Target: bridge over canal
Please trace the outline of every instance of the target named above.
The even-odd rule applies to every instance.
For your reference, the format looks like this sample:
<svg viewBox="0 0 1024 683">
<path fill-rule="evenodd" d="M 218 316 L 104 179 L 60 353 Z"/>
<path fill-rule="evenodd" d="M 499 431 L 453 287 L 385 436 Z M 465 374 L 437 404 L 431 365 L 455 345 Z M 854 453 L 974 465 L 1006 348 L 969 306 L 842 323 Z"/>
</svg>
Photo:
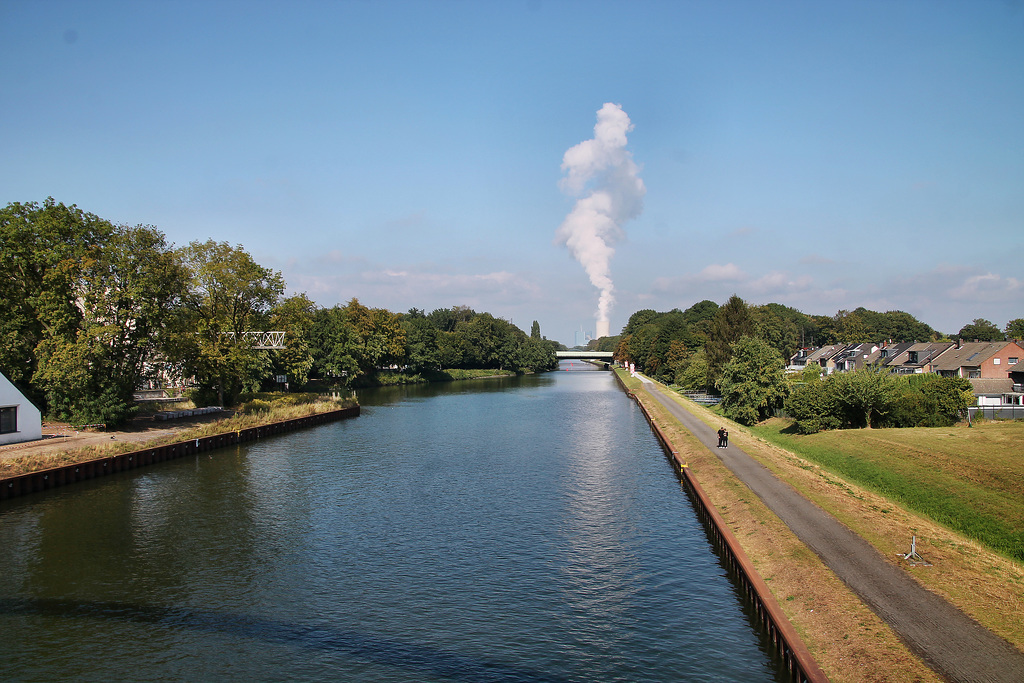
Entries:
<svg viewBox="0 0 1024 683">
<path fill-rule="evenodd" d="M 567 351 L 556 351 L 556 356 L 558 360 L 573 360 L 577 359 L 586 360 L 597 360 L 611 363 L 613 360 L 613 352 L 607 351 L 571 350 Z"/>
</svg>

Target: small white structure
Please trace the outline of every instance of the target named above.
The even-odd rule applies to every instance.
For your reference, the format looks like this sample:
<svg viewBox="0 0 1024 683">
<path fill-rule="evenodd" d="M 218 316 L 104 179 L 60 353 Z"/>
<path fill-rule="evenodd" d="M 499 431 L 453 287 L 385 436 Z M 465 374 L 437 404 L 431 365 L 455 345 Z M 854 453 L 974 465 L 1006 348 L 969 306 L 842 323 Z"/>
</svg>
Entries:
<svg viewBox="0 0 1024 683">
<path fill-rule="evenodd" d="M 0 445 L 42 439 L 42 432 L 41 412 L 0 372 Z"/>
</svg>

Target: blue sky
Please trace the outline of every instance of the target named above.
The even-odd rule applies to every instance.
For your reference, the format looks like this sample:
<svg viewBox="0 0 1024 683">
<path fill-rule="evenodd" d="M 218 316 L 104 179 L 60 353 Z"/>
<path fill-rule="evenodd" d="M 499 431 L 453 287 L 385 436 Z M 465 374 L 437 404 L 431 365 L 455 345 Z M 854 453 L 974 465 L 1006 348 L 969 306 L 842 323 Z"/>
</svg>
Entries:
<svg viewBox="0 0 1024 683">
<path fill-rule="evenodd" d="M 597 113 L 605 103 L 619 104 L 632 123 L 627 146 L 646 189 L 642 213 L 624 222 L 609 265 L 615 300 L 610 317 L 613 334 L 642 307 L 662 311 L 737 294 L 752 304 L 779 302 L 811 314 L 834 314 L 841 309 L 903 310 L 948 333 L 981 316 L 1001 326 L 1024 314 L 1024 4 L 1000 0 L 809 2 L 553 2 L 548 0 L 376 2 L 71 2 L 0 0 L 0 202 L 59 200 L 118 223 L 155 225 L 176 245 L 209 238 L 243 245 L 261 264 L 282 271 L 291 292 L 305 292 L 324 307 L 351 299 L 396 311 L 466 305 L 512 321 L 525 330 L 537 319 L 545 336 L 572 344 L 576 330 L 594 331 L 598 292 L 556 233 L 577 199 L 560 190 L 564 152 L 593 136 Z"/>
</svg>

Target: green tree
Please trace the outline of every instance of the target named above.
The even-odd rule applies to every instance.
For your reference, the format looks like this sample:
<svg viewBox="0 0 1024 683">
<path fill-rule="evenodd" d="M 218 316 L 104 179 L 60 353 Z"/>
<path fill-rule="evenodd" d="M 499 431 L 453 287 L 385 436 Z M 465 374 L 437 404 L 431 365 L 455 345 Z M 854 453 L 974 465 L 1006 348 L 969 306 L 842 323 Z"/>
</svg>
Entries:
<svg viewBox="0 0 1024 683">
<path fill-rule="evenodd" d="M 741 337 L 754 335 L 754 320 L 746 303 L 735 294 L 722 306 L 718 309 L 711 323 L 708 341 L 705 347 L 707 354 L 708 370 L 707 387 L 714 387 L 725 365 L 731 357 L 733 346 Z"/>
<path fill-rule="evenodd" d="M 541 332 L 540 325 L 538 321 L 534 320 L 532 324 L 530 336 L 532 339 L 541 340 Z"/>
<path fill-rule="evenodd" d="M 441 369 L 441 338 L 443 333 L 439 330 L 424 316 L 403 316 L 402 323 L 405 332 L 406 346 L 406 361 L 412 372 L 435 371 Z"/>
<path fill-rule="evenodd" d="M 936 331 L 926 324 L 917 320 L 914 316 L 902 311 L 888 311 L 882 315 L 882 325 L 876 332 L 870 341 L 880 341 L 891 340 L 896 342 L 929 341 L 936 335 Z"/>
<path fill-rule="evenodd" d="M 310 342 L 310 334 L 318 306 L 303 293 L 279 300 L 270 311 L 270 326 L 275 331 L 285 331 L 284 349 L 272 351 L 271 356 L 274 375 L 284 375 L 288 377 L 289 386 L 300 388 L 307 383 L 313 364 L 313 358 Z"/>
<path fill-rule="evenodd" d="M 708 372 L 706 350 L 702 347 L 687 357 L 678 365 L 674 382 L 684 389 L 697 391 L 706 388 Z"/>
<path fill-rule="evenodd" d="M 870 341 L 869 334 L 865 320 L 866 309 L 861 308 L 854 311 L 839 310 L 833 318 L 833 328 L 839 343 L 851 344 Z"/>
<path fill-rule="evenodd" d="M 55 353 L 62 340 L 72 342 L 76 340 L 83 316 L 77 304 L 84 265 L 96 259 L 103 244 L 114 231 L 112 224 L 80 209 L 55 202 L 52 196 L 43 203 L 10 203 L 0 211 L 0 353 L 0 370 L 28 396 L 46 410 L 45 390 L 39 386 L 35 376 L 42 355 Z"/>
<path fill-rule="evenodd" d="M 78 423 L 118 424 L 130 417 L 134 409 L 133 392 L 165 348 L 167 321 L 183 290 L 184 273 L 160 232 L 149 226 L 118 226 L 49 198 L 44 204 L 10 204 L 0 212 L 0 330 L 0 368 L 51 415 Z"/>
<path fill-rule="evenodd" d="M 845 421 L 849 427 L 875 427 L 875 420 L 885 415 L 893 406 L 900 395 L 900 381 L 897 375 L 871 368 L 866 368 L 851 372 L 833 373 L 827 381 L 845 414 Z"/>
<path fill-rule="evenodd" d="M 784 402 L 786 412 L 794 419 L 794 426 L 799 433 L 810 434 L 825 430 L 837 429 L 843 426 L 839 415 L 840 409 L 837 397 L 828 380 L 809 382 L 795 389 Z"/>
<path fill-rule="evenodd" d="M 775 303 L 770 303 L 765 305 L 751 308 L 751 313 L 754 320 L 755 335 L 766 342 L 773 348 L 786 360 L 805 344 L 805 333 L 811 327 L 809 317 L 794 309 Z"/>
<path fill-rule="evenodd" d="M 519 362 L 519 367 L 524 370 L 530 370 L 536 372 L 541 372 L 557 369 L 558 362 L 555 352 L 558 348 L 558 343 L 544 339 L 535 339 L 531 337 L 524 340 L 521 350 L 521 356 Z"/>
<path fill-rule="evenodd" d="M 631 334 L 641 327 L 654 322 L 659 315 L 654 309 L 644 309 L 635 312 L 630 317 L 622 331 L 623 335 Z"/>
<path fill-rule="evenodd" d="M 281 273 L 259 266 L 242 247 L 211 240 L 204 242 L 195 241 L 177 252 L 191 275 L 188 290 L 184 298 L 184 312 L 179 322 L 179 342 L 175 350 L 185 375 L 194 376 L 204 395 L 214 390 L 217 402 L 223 405 L 233 403 L 241 390 L 257 390 L 262 381 L 272 373 L 272 366 L 267 352 L 255 349 L 253 341 L 243 333 L 266 331 L 271 310 L 285 290 Z"/>
<path fill-rule="evenodd" d="M 775 410 L 783 404 L 788 392 L 788 387 L 784 373 L 785 364 L 779 353 L 764 341 L 744 334 L 733 346 L 731 358 L 723 368 L 718 384 L 722 397 L 722 405 L 725 416 L 741 424 L 750 425 L 772 416 Z"/>
<path fill-rule="evenodd" d="M 120 424 L 135 413 L 133 394 L 147 375 L 155 377 L 170 342 L 169 324 L 180 303 L 187 275 L 160 231 L 148 226 L 120 226 L 110 234 L 95 258 L 84 261 L 77 289 L 81 320 L 75 335 L 51 337 L 41 345 L 39 384 L 47 392 L 47 402 L 55 416 L 78 423 Z"/>
<path fill-rule="evenodd" d="M 354 296 L 344 308 L 345 319 L 354 329 L 356 342 L 355 357 L 363 374 L 369 374 L 380 368 L 404 364 L 406 340 L 400 316 L 385 309 L 364 307 Z"/>
<path fill-rule="evenodd" d="M 684 311 L 683 315 L 689 327 L 692 337 L 692 348 L 701 348 L 706 344 L 710 336 L 711 326 L 719 308 L 718 304 L 709 300 L 704 300 L 693 305 Z"/>
<path fill-rule="evenodd" d="M 436 309 L 426 316 L 436 328 L 443 332 L 454 332 L 459 322 L 465 323 L 468 322 L 477 315 L 471 308 L 464 306 L 456 306 L 450 309 Z"/>
<path fill-rule="evenodd" d="M 589 350 L 609 352 L 615 352 L 619 345 L 622 339 L 622 335 L 610 335 L 612 336 L 602 337 L 596 340 L 590 340 L 587 347 Z M 555 350 L 560 350 L 556 348 Z"/>
<path fill-rule="evenodd" d="M 610 345 L 601 350 L 614 350 L 616 360 L 634 363 L 647 374 L 660 379 L 672 380 L 683 355 L 690 353 L 690 349 L 703 345 L 703 339 L 696 340 L 690 329 L 685 313 L 675 309 L 666 313 L 660 313 L 650 310 L 639 311 L 633 315 L 614 347 Z"/>
<path fill-rule="evenodd" d="M 973 322 L 962 327 L 958 334 L 958 338 L 964 341 L 1005 341 L 1005 336 L 1001 330 L 993 323 L 985 319 L 978 318 L 973 321 Z"/>
<path fill-rule="evenodd" d="M 941 421 L 937 426 L 949 426 L 966 417 L 968 408 L 976 402 L 973 387 L 968 379 L 960 377 L 937 377 L 932 381 L 928 382 L 921 387 L 921 393 L 932 400 L 936 406 L 936 412 Z"/>
<path fill-rule="evenodd" d="M 359 372 L 360 365 L 357 359 L 359 341 L 355 328 L 346 318 L 346 310 L 338 305 L 328 309 L 319 309 L 314 313 L 309 335 L 310 352 L 313 359 L 311 376 L 325 379 L 330 378 L 338 380 L 343 384 L 348 384 Z"/>
<path fill-rule="evenodd" d="M 1024 318 L 1019 318 L 1008 321 L 1005 329 L 1006 339 L 1019 340 L 1024 339 Z"/>
</svg>

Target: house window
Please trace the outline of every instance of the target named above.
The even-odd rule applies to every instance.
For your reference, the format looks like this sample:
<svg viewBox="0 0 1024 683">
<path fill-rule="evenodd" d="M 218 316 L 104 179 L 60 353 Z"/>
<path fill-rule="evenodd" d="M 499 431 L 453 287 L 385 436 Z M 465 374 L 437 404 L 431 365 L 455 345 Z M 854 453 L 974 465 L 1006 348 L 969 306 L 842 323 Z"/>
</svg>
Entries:
<svg viewBox="0 0 1024 683">
<path fill-rule="evenodd" d="M 993 361 L 993 365 L 1000 365 L 1001 363 L 1001 359 L 999 358 L 994 358 Z"/>
<path fill-rule="evenodd" d="M 0 407 L 0 434 L 7 433 L 17 432 L 17 406 L 12 407 Z"/>
<path fill-rule="evenodd" d="M 908 362 L 913 363 L 918 363 L 918 351 L 908 351 Z"/>
<path fill-rule="evenodd" d="M 1010 365 L 1014 365 L 1018 363 L 1018 357 L 1009 357 L 1008 360 L 1008 364 Z"/>
<path fill-rule="evenodd" d="M 981 378 L 981 374 L 980 370 L 970 370 L 968 373 L 968 378 L 972 379 L 976 379 Z"/>
</svg>

